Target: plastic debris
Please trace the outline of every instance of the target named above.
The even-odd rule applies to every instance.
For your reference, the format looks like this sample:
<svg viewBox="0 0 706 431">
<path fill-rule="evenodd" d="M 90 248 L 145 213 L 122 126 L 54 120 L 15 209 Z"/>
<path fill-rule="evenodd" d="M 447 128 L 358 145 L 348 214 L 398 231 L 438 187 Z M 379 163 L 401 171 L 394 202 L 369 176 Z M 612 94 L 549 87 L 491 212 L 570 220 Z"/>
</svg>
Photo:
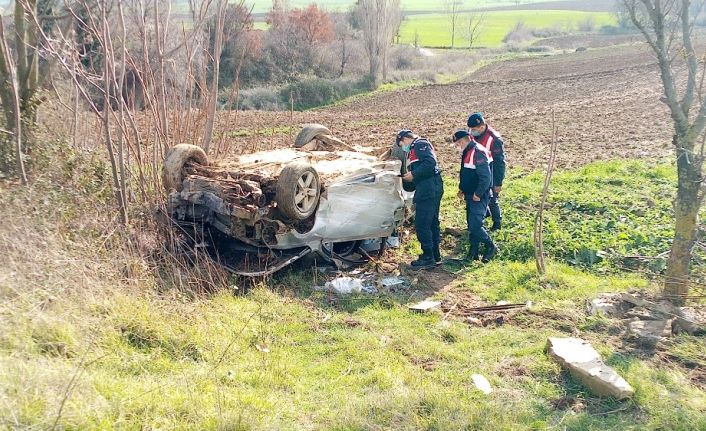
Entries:
<svg viewBox="0 0 706 431">
<path fill-rule="evenodd" d="M 361 279 L 344 276 L 345 277 L 340 277 L 325 283 L 324 290 L 332 292 L 339 294 L 345 294 L 358 293 L 363 290 L 363 284 Z"/>
<path fill-rule="evenodd" d="M 488 395 L 492 392 L 492 388 L 488 380 L 484 376 L 477 374 L 473 374 L 472 377 L 473 382 L 477 389 L 484 393 L 484 394 Z"/>
</svg>

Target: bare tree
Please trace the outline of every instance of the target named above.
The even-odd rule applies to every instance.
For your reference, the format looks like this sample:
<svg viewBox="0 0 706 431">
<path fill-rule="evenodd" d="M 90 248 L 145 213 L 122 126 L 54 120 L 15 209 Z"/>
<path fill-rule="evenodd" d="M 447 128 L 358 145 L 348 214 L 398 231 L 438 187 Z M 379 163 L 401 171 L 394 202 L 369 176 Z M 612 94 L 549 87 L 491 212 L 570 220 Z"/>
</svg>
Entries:
<svg viewBox="0 0 706 431">
<path fill-rule="evenodd" d="M 692 40 L 694 20 L 703 6 L 703 2 L 698 3 L 695 14 L 691 0 L 621 0 L 632 22 L 641 32 L 657 58 L 664 94 L 663 100 L 668 106 L 674 126 L 672 141 L 676 155 L 678 179 L 677 194 L 674 202 L 675 220 L 675 233 L 667 266 L 664 290 L 666 294 L 678 298 L 687 294 L 689 289 L 690 261 L 697 234 L 699 210 L 703 202 L 706 189 L 703 168 L 706 139 L 704 133 L 706 126 L 706 94 L 703 87 L 706 73 L 706 64 L 697 57 Z"/>
<path fill-rule="evenodd" d="M 353 36 L 350 20 L 350 16 L 347 14 L 334 14 L 333 18 L 335 30 L 335 36 L 337 44 L 340 46 L 340 66 L 338 76 L 342 77 L 345 71 L 345 66 L 349 63 L 351 56 L 351 50 L 350 43 Z"/>
<path fill-rule="evenodd" d="M 445 0 L 444 7 L 446 12 L 449 18 L 451 26 L 451 49 L 455 48 L 455 40 L 456 32 L 460 18 L 460 13 L 462 8 L 464 4 L 463 0 Z"/>
<path fill-rule="evenodd" d="M 15 150 L 15 154 L 17 165 L 17 172 L 23 185 L 27 184 L 27 177 L 24 165 L 22 143 L 22 134 L 21 107 L 19 95 L 19 90 L 17 69 L 17 65 L 12 61 L 12 57 L 7 44 L 3 20 L 0 16 L 0 77 L 3 81 L 2 86 L 3 91 L 8 91 L 12 101 L 11 105 L 7 105 L 8 95 L 3 95 L 2 100 L 6 112 L 14 113 L 14 137 L 16 145 Z"/>
<path fill-rule="evenodd" d="M 357 23 L 362 32 L 365 46 L 369 61 L 369 73 L 373 81 L 374 88 L 381 84 L 381 71 L 383 80 L 387 78 L 387 60 L 389 49 L 398 30 L 401 22 L 400 0 L 359 0 L 354 9 Z"/>
<path fill-rule="evenodd" d="M 482 12 L 472 12 L 468 14 L 467 21 L 467 26 L 465 29 L 464 35 L 468 42 L 468 48 L 471 50 L 482 32 L 486 15 Z"/>
<path fill-rule="evenodd" d="M 203 149 L 208 153 L 210 147 L 213 131 L 217 101 L 219 76 L 220 72 L 220 62 L 223 45 L 223 31 L 226 12 L 227 0 L 218 0 L 217 7 L 215 25 L 215 41 L 211 55 L 213 67 L 212 72 L 211 84 L 207 99 L 205 101 L 205 109 L 207 117 L 207 121 L 202 142 Z"/>
<path fill-rule="evenodd" d="M 16 0 L 13 7 L 14 19 L 14 31 L 7 33 L 14 34 L 14 49 L 10 50 L 3 27 L 2 42 L 4 46 L 0 53 L 0 99 L 2 103 L 6 127 L 14 131 L 14 143 L 10 144 L 4 141 L 0 143 L 0 156 L 15 153 L 17 172 L 23 182 L 27 182 L 23 161 L 23 153 L 28 144 L 26 137 L 29 127 L 34 123 L 37 104 L 34 96 L 40 84 L 39 63 L 39 57 L 37 47 L 37 28 L 27 16 L 37 13 L 37 0 Z M 11 171 L 12 168 L 3 166 L 4 157 L 0 157 L 0 169 Z"/>
</svg>

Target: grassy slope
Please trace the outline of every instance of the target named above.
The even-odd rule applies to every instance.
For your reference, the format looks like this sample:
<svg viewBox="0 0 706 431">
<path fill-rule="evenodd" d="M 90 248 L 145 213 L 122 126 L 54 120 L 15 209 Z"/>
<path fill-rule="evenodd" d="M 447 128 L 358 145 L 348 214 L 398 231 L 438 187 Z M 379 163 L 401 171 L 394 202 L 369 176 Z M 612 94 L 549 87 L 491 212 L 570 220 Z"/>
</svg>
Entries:
<svg viewBox="0 0 706 431">
<path fill-rule="evenodd" d="M 582 303 L 597 292 L 647 286 L 646 280 L 633 275 L 597 276 L 559 264 L 551 264 L 547 277 L 539 279 L 532 264 L 507 260 L 514 244 L 526 242 L 526 217 L 519 203 L 536 195 L 541 179 L 537 174 L 517 175 L 508 184 L 506 200 L 507 222 L 515 227 L 504 232 L 505 260 L 458 270 L 457 287 L 489 300 L 533 300 L 537 311 L 517 318 L 515 324 L 481 329 L 437 315 L 410 314 L 403 305 L 414 298 L 349 298 L 331 307 L 324 296 L 311 292 L 311 273 L 286 272 L 241 297 L 225 292 L 192 300 L 156 277 L 152 262 L 122 249 L 89 215 L 108 213 L 110 195 L 102 165 L 79 160 L 61 173 L 64 188 L 40 181 L 28 189 L 1 192 L 0 214 L 6 222 L 0 232 L 8 264 L 0 269 L 0 327 L 0 425 L 8 427 L 51 427 L 65 398 L 59 425 L 67 429 L 464 429 L 705 429 L 706 394 L 689 383 L 685 371 L 649 357 L 635 356 L 609 340 L 606 334 L 616 330 L 607 319 L 585 317 Z M 567 234 L 585 232 L 594 222 L 592 213 L 577 211 L 582 220 L 564 220 L 558 203 L 568 199 L 586 206 L 589 200 L 610 207 L 608 214 L 621 213 L 646 195 L 666 191 L 674 179 L 668 167 L 615 161 L 557 175 L 550 215 Z M 595 398 L 566 376 L 543 352 L 547 336 L 573 334 L 588 338 L 637 390 L 635 400 L 623 402 Z M 669 352 L 704 366 L 703 339 L 685 337 L 674 340 Z M 488 397 L 474 390 L 470 375 L 485 374 L 496 390 Z M 662 210 L 662 206 L 634 217 L 624 229 L 639 230 Z M 445 202 L 445 225 L 458 225 L 459 207 L 450 201 L 453 188 Z M 550 222 L 548 242 L 559 244 L 562 238 Z M 613 201 L 602 195 L 616 187 L 625 195 Z M 572 399 L 575 411 L 553 405 L 554 401 Z M 548 252 L 559 259 L 563 248 L 550 244 Z M 80 173 L 74 166 L 89 166 Z"/>
<path fill-rule="evenodd" d="M 508 11 L 486 12 L 478 39 L 474 47 L 495 47 L 500 46 L 505 35 L 520 21 L 524 22 L 529 28 L 557 28 L 564 31 L 575 31 L 578 24 L 588 19 L 592 19 L 596 27 L 609 24 L 614 24 L 615 18 L 608 12 L 590 12 L 551 10 L 533 11 Z M 402 23 L 400 43 L 414 43 L 415 30 L 418 34 L 420 46 L 449 47 L 451 43 L 450 19 L 448 15 L 442 14 L 411 15 Z M 467 42 L 464 30 L 468 18 L 467 14 L 461 14 L 458 26 L 456 46 L 461 47 L 465 46 Z"/>
</svg>

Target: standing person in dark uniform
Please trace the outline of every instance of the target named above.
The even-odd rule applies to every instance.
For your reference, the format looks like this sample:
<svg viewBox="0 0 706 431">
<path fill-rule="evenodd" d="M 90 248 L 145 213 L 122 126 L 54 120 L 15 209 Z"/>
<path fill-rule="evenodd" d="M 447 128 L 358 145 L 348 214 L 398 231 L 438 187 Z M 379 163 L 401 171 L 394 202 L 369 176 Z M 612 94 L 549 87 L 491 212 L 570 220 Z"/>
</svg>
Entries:
<svg viewBox="0 0 706 431">
<path fill-rule="evenodd" d="M 489 207 L 493 223 L 491 231 L 500 230 L 501 226 L 502 215 L 498 200 L 502 187 L 505 175 L 506 167 L 504 148 L 504 144 L 499 133 L 487 124 L 481 113 L 477 112 L 470 115 L 467 121 L 467 125 L 470 133 L 475 141 L 487 149 L 490 154 L 490 158 L 489 162 L 493 179 Z"/>
<path fill-rule="evenodd" d="M 464 130 L 460 130 L 454 133 L 452 140 L 458 147 L 462 148 L 459 188 L 458 197 L 464 199 L 466 203 L 468 232 L 470 245 L 467 257 L 468 260 L 478 260 L 480 244 L 484 244 L 485 248 L 482 259 L 485 264 L 497 254 L 497 248 L 483 226 L 483 222 L 490 198 L 492 181 L 487 150 L 472 140 L 468 132 Z"/>
<path fill-rule="evenodd" d="M 439 212 L 441 199 L 443 194 L 443 185 L 441 173 L 433 147 L 429 141 L 416 135 L 410 130 L 402 130 L 397 133 L 396 144 L 408 152 L 408 171 L 402 175 L 402 181 L 415 184 L 415 192 L 413 200 L 415 206 L 415 230 L 423 252 L 419 258 L 410 264 L 414 269 L 424 269 L 433 267 L 441 264 Z"/>
</svg>

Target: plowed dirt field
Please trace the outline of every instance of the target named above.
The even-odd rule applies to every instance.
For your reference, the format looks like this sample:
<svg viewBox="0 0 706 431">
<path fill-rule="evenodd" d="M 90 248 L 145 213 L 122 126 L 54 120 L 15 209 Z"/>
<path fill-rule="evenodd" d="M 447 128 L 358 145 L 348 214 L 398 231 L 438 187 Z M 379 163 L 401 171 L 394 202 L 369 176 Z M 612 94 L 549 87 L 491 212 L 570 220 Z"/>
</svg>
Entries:
<svg viewBox="0 0 706 431">
<path fill-rule="evenodd" d="M 300 124 L 308 122 L 322 123 L 347 142 L 378 146 L 390 145 L 398 128 L 409 128 L 430 139 L 435 144 L 443 165 L 450 167 L 455 165 L 457 157 L 451 145 L 444 140 L 457 129 L 464 127 L 467 116 L 474 111 L 482 111 L 490 123 L 505 136 L 509 165 L 531 169 L 542 168 L 546 162 L 551 130 L 552 110 L 559 130 L 559 146 L 558 165 L 563 168 L 577 166 L 596 160 L 619 158 L 659 158 L 670 153 L 671 126 L 667 106 L 659 101 L 662 91 L 655 58 L 644 44 L 633 44 L 541 57 L 524 58 L 494 63 L 477 70 L 464 82 L 447 85 L 427 85 L 357 99 L 342 105 L 294 114 L 290 120 L 290 113 L 248 112 L 239 114 L 238 125 L 252 131 L 254 135 L 235 139 L 231 147 L 244 151 L 277 147 L 291 142 Z M 221 130 L 228 129 L 228 117 L 223 116 Z M 291 133 L 281 133 L 282 128 L 292 125 Z"/>
</svg>

